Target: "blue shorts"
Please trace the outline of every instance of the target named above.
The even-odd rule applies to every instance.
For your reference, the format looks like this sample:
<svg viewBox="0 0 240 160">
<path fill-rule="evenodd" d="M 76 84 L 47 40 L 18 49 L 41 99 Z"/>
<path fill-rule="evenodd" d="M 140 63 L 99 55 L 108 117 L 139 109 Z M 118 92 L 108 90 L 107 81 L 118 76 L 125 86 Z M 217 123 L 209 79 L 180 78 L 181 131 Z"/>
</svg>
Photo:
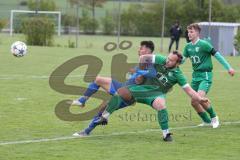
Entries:
<svg viewBox="0 0 240 160">
<path fill-rule="evenodd" d="M 124 86 L 124 83 L 122 83 L 118 81 L 113 79 L 111 83 L 110 89 L 109 92 L 111 95 L 115 95 L 118 89 Z"/>
</svg>

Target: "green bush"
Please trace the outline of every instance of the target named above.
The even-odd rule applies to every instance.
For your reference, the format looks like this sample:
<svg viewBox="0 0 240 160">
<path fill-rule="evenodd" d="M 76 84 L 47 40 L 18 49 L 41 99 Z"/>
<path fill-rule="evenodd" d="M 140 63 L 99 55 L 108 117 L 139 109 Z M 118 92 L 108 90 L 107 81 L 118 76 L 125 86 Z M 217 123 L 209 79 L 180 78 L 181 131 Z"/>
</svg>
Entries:
<svg viewBox="0 0 240 160">
<path fill-rule="evenodd" d="M 55 11 L 56 9 L 56 5 L 54 1 L 52 0 L 40 0 L 39 3 L 40 4 L 36 3 L 36 0 L 28 0 L 27 4 L 29 9 L 32 10 L 36 10 L 37 7 L 39 9 L 37 10 L 46 11 Z"/>
<path fill-rule="evenodd" d="M 240 51 L 240 30 L 239 28 L 238 33 L 235 37 L 234 44 L 235 48 L 239 53 Z"/>
<path fill-rule="evenodd" d="M 101 22 L 103 26 L 103 33 L 108 35 L 113 34 L 115 26 L 115 23 L 114 23 L 112 15 L 107 11 L 105 17 L 101 19 Z"/>
<path fill-rule="evenodd" d="M 76 16 L 68 14 L 66 14 L 62 15 L 61 25 L 62 24 L 64 26 L 76 26 Z"/>
<path fill-rule="evenodd" d="M 75 42 L 74 42 L 70 40 L 68 40 L 68 48 L 76 48 Z"/>
<path fill-rule="evenodd" d="M 27 6 L 28 5 L 27 1 L 23 0 L 24 1 L 20 1 L 19 5 L 22 6 Z"/>
<path fill-rule="evenodd" d="M 154 36 L 160 35 L 161 31 L 161 21 L 157 19 L 159 19 L 158 15 L 150 9 L 151 10 L 148 10 L 141 5 L 131 5 L 128 10 L 124 10 L 121 16 L 121 34 L 126 35 L 146 36 L 151 36 L 156 35 Z"/>
<path fill-rule="evenodd" d="M 98 21 L 95 19 L 93 19 L 91 18 L 86 10 L 83 10 L 82 14 L 82 18 L 80 20 L 80 28 L 82 28 L 84 33 L 89 34 L 95 34 L 96 30 L 98 29 L 99 25 Z"/>
<path fill-rule="evenodd" d="M 45 46 L 49 46 L 53 45 L 53 36 L 55 31 L 54 26 L 54 22 L 49 19 L 45 17 L 34 17 L 26 19 L 25 19 L 22 24 L 22 30 L 23 32 L 26 36 L 26 40 L 28 45 L 36 45 Z"/>
<path fill-rule="evenodd" d="M 7 22 L 5 21 L 7 20 L 0 20 L 0 31 L 4 28 Z"/>
</svg>

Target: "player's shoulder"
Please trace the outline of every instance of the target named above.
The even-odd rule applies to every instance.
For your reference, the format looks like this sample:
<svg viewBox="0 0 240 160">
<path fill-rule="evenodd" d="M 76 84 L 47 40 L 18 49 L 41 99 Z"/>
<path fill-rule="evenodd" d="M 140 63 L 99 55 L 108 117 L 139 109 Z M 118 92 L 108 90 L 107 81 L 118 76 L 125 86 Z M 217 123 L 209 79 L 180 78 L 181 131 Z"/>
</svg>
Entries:
<svg viewBox="0 0 240 160">
<path fill-rule="evenodd" d="M 160 53 L 156 53 L 153 55 L 161 57 L 166 57 L 166 55 L 163 55 L 165 54 L 158 52 Z"/>
<path fill-rule="evenodd" d="M 199 42 L 197 42 L 201 45 L 211 45 L 211 43 L 207 40 L 203 39 L 199 39 Z"/>
<path fill-rule="evenodd" d="M 185 48 L 187 48 L 191 46 L 192 44 L 192 42 L 188 42 L 187 44 L 186 42 Z"/>
<path fill-rule="evenodd" d="M 155 54 L 155 58 L 162 59 L 166 59 L 167 58 L 166 55 L 165 55 L 162 53 L 155 53 L 154 56 Z"/>
</svg>

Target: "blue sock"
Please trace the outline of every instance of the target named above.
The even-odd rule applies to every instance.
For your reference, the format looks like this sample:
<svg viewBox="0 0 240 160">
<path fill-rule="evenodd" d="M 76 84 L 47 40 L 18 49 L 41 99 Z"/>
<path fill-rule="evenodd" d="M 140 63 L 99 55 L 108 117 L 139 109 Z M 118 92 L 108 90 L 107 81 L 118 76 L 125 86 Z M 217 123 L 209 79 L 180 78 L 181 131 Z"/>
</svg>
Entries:
<svg viewBox="0 0 240 160">
<path fill-rule="evenodd" d="M 92 120 L 88 127 L 88 128 L 85 129 L 85 132 L 86 134 L 90 134 L 93 129 L 97 126 L 94 122 L 96 119 L 102 115 L 102 112 L 99 112 Z"/>
<path fill-rule="evenodd" d="M 84 94 L 84 96 L 79 98 L 79 102 L 82 102 L 80 103 L 85 104 L 89 96 L 90 98 L 94 93 L 98 91 L 99 87 L 95 82 L 91 82 L 93 83 L 90 83 L 87 89 Z"/>
<path fill-rule="evenodd" d="M 113 83 L 111 83 L 109 91 L 109 94 L 114 95 L 116 92 L 116 90 Z"/>
<path fill-rule="evenodd" d="M 84 94 L 85 97 L 89 97 L 93 94 L 98 91 L 99 87 L 95 82 L 91 82 L 93 83 L 90 83 L 87 89 Z"/>
</svg>

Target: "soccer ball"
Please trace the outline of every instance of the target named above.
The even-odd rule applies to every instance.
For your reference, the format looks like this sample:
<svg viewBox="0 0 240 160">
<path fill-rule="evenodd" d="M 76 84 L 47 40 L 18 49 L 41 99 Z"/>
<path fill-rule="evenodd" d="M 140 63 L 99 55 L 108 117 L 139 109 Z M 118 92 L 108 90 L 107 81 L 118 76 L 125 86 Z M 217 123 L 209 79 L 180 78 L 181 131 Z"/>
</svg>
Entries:
<svg viewBox="0 0 240 160">
<path fill-rule="evenodd" d="M 27 46 L 24 42 L 18 41 L 14 42 L 11 46 L 11 53 L 16 57 L 22 57 L 27 54 Z"/>
</svg>

